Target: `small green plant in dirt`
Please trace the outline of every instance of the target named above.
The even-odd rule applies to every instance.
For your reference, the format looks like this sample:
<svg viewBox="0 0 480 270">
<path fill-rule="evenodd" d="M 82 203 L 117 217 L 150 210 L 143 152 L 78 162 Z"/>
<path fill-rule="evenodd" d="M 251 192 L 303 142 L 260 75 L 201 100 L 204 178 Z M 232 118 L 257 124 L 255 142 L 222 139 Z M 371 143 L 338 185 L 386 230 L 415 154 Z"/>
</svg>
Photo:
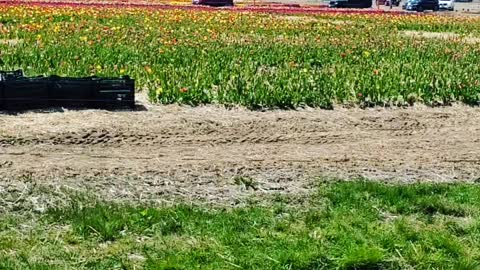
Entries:
<svg viewBox="0 0 480 270">
<path fill-rule="evenodd" d="M 237 185 L 239 185 L 245 187 L 246 189 L 250 189 L 257 190 L 258 188 L 258 183 L 252 178 L 248 176 L 235 176 L 233 179 L 234 183 Z"/>
<path fill-rule="evenodd" d="M 207 207 L 182 205 L 163 207 L 154 207 L 137 204 L 107 202 L 98 200 L 73 198 L 70 206 L 51 209 L 43 216 L 38 215 L 33 219 L 16 215 L 18 222 L 12 222 L 13 212 L 0 219 L 0 269 L 17 269 L 22 268 L 41 269 L 50 268 L 93 269 L 132 268 L 155 269 L 348 269 L 479 269 L 480 253 L 480 186 L 473 184 L 424 184 L 394 185 L 365 181 L 340 182 L 320 182 L 316 192 L 298 204 L 287 196 L 272 198 L 263 202 L 263 206 L 225 207 Z"/>
</svg>

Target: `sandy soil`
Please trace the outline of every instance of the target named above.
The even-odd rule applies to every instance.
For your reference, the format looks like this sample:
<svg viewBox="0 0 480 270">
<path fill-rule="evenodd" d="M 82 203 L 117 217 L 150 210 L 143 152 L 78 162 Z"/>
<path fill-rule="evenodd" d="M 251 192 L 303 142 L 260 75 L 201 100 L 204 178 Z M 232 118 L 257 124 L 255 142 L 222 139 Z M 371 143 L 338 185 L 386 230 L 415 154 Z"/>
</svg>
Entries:
<svg viewBox="0 0 480 270">
<path fill-rule="evenodd" d="M 419 107 L 404 109 L 355 109 L 280 111 L 254 112 L 239 108 L 230 110 L 213 106 L 195 108 L 176 106 L 153 106 L 144 111 L 118 112 L 95 110 L 52 112 L 31 112 L 15 115 L 0 114 L 0 203 L 4 208 L 26 198 L 34 203 L 40 198 L 27 196 L 37 189 L 91 191 L 103 198 L 114 199 L 170 201 L 177 198 L 188 200 L 213 202 L 232 205 L 242 201 L 252 195 L 283 193 L 295 194 L 309 191 L 315 177 L 366 178 L 378 180 L 411 182 L 416 181 L 474 181 L 480 179 L 480 108 L 457 105 L 452 107 L 435 108 Z M 253 187 L 241 184 L 240 176 L 254 182 Z"/>
<path fill-rule="evenodd" d="M 427 39 L 450 40 L 454 40 L 462 42 L 471 44 L 475 44 L 480 43 L 480 38 L 472 35 L 466 36 L 462 36 L 458 34 L 450 32 L 437 32 L 417 31 L 400 31 L 400 33 L 398 34 L 408 37 L 410 37 L 422 39 Z"/>
</svg>

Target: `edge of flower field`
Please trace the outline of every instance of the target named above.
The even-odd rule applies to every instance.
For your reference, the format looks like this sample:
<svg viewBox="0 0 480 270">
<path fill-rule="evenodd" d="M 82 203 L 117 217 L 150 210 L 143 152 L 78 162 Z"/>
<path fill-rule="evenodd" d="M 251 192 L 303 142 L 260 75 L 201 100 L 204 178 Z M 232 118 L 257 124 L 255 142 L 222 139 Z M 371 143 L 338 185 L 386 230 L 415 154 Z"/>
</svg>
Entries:
<svg viewBox="0 0 480 270">
<path fill-rule="evenodd" d="M 402 11 L 376 10 L 372 9 L 336 9 L 321 5 L 311 6 L 292 6 L 275 4 L 258 6 L 241 6 L 225 8 L 218 8 L 206 6 L 184 5 L 178 5 L 167 3 L 153 3 L 149 4 L 143 3 L 136 3 L 114 2 L 110 3 L 98 2 L 79 3 L 71 1 L 35 1 L 21 0 L 13 2 L 6 0 L 0 0 L 0 6 L 21 6 L 26 5 L 30 6 L 53 7 L 93 8 L 138 8 L 160 10 L 177 9 L 186 10 L 209 11 L 230 10 L 228 11 L 243 12 L 274 13 L 285 14 L 363 14 L 376 15 L 378 14 L 419 16 L 419 14 Z"/>
</svg>

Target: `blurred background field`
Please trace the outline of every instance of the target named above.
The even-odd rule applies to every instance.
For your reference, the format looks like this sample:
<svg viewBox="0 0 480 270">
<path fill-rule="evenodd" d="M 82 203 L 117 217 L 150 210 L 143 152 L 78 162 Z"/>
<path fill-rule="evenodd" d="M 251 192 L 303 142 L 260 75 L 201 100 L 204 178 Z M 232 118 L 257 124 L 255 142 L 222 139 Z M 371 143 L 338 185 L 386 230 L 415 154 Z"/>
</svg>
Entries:
<svg viewBox="0 0 480 270">
<path fill-rule="evenodd" d="M 192 0 L 21 0 L 21 2 L 34 2 L 57 3 L 64 3 L 71 2 L 69 3 L 112 4 L 112 3 L 119 4 L 134 4 L 149 5 L 156 4 L 179 5 L 192 5 Z M 233 2 L 238 6 L 262 6 L 276 4 L 308 6 L 318 6 L 327 5 L 329 1 L 327 0 L 237 0 Z M 442 12 L 447 14 L 462 13 L 476 13 L 480 12 L 480 0 L 473 0 L 469 2 L 460 1 L 456 3 L 455 12 Z M 374 0 L 373 3 L 373 9 L 380 8 L 386 10 L 390 10 L 390 7 L 384 6 L 377 7 Z M 392 10 L 401 10 L 401 5 L 399 7 L 393 7 Z M 402 0 L 401 4 L 403 4 L 406 0 Z"/>
</svg>

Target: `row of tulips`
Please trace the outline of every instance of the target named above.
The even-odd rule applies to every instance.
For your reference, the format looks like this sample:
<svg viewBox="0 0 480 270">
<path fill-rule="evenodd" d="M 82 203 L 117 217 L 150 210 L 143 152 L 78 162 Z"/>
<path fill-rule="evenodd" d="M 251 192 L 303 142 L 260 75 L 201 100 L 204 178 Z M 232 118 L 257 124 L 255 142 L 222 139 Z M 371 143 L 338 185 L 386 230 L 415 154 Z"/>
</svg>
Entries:
<svg viewBox="0 0 480 270">
<path fill-rule="evenodd" d="M 67 6 L 57 7 L 18 5 L 0 5 L 0 32 L 2 36 L 0 62 L 1 69 L 23 68 L 28 74 L 53 74 L 73 76 L 97 75 L 102 76 L 119 76 L 128 74 L 136 79 L 138 88 L 148 92 L 152 102 L 165 103 L 203 104 L 207 103 L 238 104 L 253 108 L 293 108 L 304 106 L 330 108 L 336 104 L 359 105 L 406 105 L 418 102 L 434 105 L 456 102 L 479 104 L 480 97 L 480 20 L 476 18 L 429 16 L 401 16 L 389 14 L 349 14 L 331 13 L 297 14 L 219 11 L 206 10 L 92 7 Z M 404 35 L 406 30 L 456 34 L 449 38 L 442 39 Z"/>
</svg>

